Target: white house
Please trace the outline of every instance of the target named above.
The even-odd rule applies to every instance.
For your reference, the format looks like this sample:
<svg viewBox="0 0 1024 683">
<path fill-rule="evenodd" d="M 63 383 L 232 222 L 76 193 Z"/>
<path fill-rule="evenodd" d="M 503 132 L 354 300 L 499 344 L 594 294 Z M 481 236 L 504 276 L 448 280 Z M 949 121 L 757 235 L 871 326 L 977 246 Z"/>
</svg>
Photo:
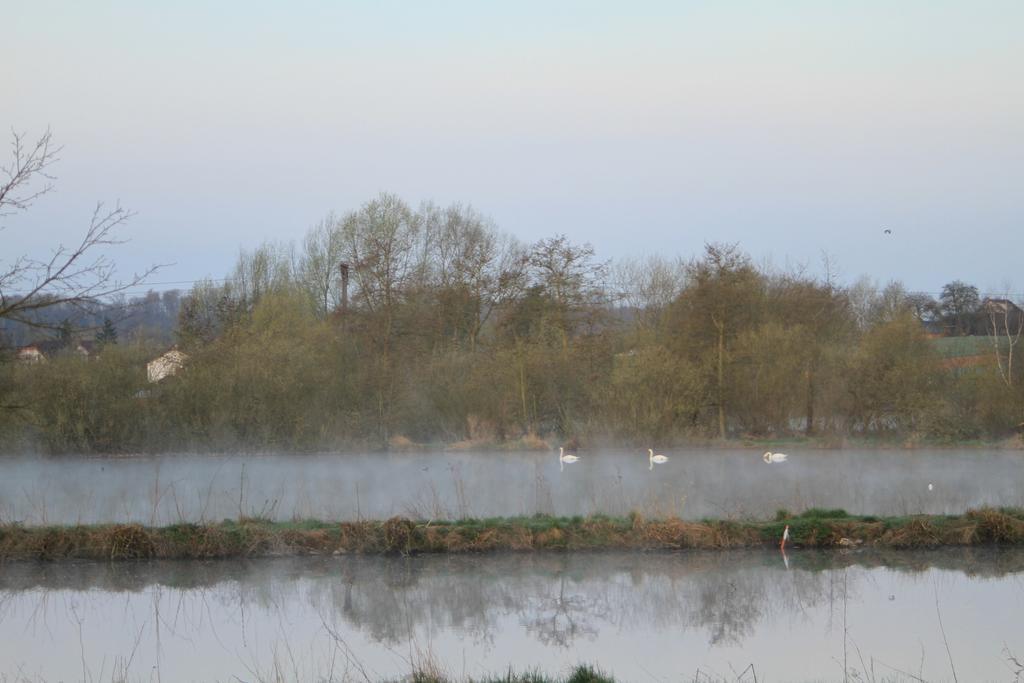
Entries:
<svg viewBox="0 0 1024 683">
<path fill-rule="evenodd" d="M 154 383 L 158 382 L 178 372 L 183 367 L 188 355 L 174 347 L 173 347 L 163 354 L 147 363 L 147 377 L 149 382 Z"/>
</svg>

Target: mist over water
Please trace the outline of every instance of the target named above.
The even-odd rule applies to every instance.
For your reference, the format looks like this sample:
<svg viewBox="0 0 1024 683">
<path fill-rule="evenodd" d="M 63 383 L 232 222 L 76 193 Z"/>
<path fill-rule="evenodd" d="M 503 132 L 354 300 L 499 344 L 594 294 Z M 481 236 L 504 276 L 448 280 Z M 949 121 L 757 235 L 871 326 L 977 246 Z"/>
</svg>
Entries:
<svg viewBox="0 0 1024 683">
<path fill-rule="evenodd" d="M 396 515 L 428 519 L 546 514 L 583 515 L 598 513 L 621 515 L 635 510 L 651 517 L 677 515 L 688 519 L 773 515 L 780 507 L 796 512 L 812 507 L 843 508 L 852 513 L 887 515 L 920 513 L 955 514 L 981 506 L 1024 506 L 1024 490 L 1020 486 L 1024 454 L 1012 450 L 801 450 L 791 452 L 786 463 L 765 464 L 758 449 L 668 450 L 669 461 L 650 470 L 646 452 L 614 450 L 582 452 L 580 462 L 560 468 L 557 453 L 440 452 L 295 455 L 183 455 L 119 458 L 70 457 L 52 458 L 6 458 L 0 461 L 0 520 L 31 525 L 118 522 L 163 523 L 213 521 L 245 515 L 276 519 L 313 518 L 328 520 L 381 519 Z"/>
<path fill-rule="evenodd" d="M 348 557 L 212 562 L 10 564 L 0 576 L 0 674 L 46 680 L 106 680 L 122 673 L 129 680 L 267 680 L 279 672 L 289 679 L 375 680 L 409 674 L 414 665 L 434 661 L 456 676 L 504 671 L 510 664 L 557 673 L 579 662 L 595 662 L 624 680 L 690 681 L 697 671 L 721 677 L 753 665 L 759 680 L 841 680 L 844 656 L 849 670 L 873 670 L 880 680 L 898 668 L 930 681 L 953 680 L 939 625 L 940 615 L 960 680 L 1010 680 L 1005 652 L 1024 654 L 1019 618 L 1024 609 L 1024 550 L 958 549 L 926 552 L 790 552 L 788 556 L 766 551 L 657 553 L 509 554 L 468 557 L 425 556 L 412 558 Z"/>
</svg>

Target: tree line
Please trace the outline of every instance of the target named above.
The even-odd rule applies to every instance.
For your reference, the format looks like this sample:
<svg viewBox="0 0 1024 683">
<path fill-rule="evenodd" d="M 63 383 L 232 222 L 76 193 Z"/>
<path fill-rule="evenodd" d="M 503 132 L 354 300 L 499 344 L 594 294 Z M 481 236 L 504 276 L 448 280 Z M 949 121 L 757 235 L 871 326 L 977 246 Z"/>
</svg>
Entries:
<svg viewBox="0 0 1024 683">
<path fill-rule="evenodd" d="M 968 284 L 952 281 L 937 299 L 909 292 L 896 281 L 880 288 L 865 280 L 843 287 L 830 278 L 757 266 L 737 245 L 710 244 L 696 257 L 602 260 L 591 247 L 558 235 L 524 245 L 469 206 L 412 205 L 384 193 L 351 212 L 326 216 L 297 244 L 267 243 L 241 253 L 229 278 L 199 282 L 181 299 L 174 339 L 189 358 L 183 371 L 155 385 L 147 384 L 144 365 L 160 348 L 141 339 L 110 344 L 91 362 L 68 357 L 36 366 L 1 363 L 0 428 L 4 443 L 56 452 L 239 448 L 301 450 L 422 443 L 535 444 L 538 438 L 597 443 L 671 444 L 697 440 L 809 436 L 825 440 L 858 437 L 956 441 L 1010 436 L 1024 421 L 1024 379 L 1019 358 L 1020 316 L 997 311 Z M 968 365 L 949 364 L 929 335 L 987 334 L 983 357 Z"/>
<path fill-rule="evenodd" d="M 181 290 L 173 289 L 160 292 L 151 290 L 143 294 L 130 296 L 123 294 L 85 306 L 57 302 L 37 309 L 23 319 L 0 318 L 0 353 L 12 351 L 40 340 L 70 338 L 103 341 L 110 338 L 124 340 L 141 339 L 159 345 L 171 345 L 175 340 L 182 294 Z"/>
</svg>

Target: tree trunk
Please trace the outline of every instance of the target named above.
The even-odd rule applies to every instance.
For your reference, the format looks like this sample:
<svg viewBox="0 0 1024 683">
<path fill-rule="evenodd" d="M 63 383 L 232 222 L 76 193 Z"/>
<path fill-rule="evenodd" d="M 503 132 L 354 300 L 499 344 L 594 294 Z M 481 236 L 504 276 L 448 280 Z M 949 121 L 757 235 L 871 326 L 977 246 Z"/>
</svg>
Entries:
<svg viewBox="0 0 1024 683">
<path fill-rule="evenodd" d="M 724 324 L 712 318 L 718 330 L 718 348 L 717 371 L 718 397 L 718 416 L 719 438 L 724 440 L 726 437 L 726 421 L 725 416 L 724 393 Z"/>
<path fill-rule="evenodd" d="M 814 433 L 814 422 L 815 418 L 814 413 L 814 392 L 813 375 L 810 364 L 805 371 L 806 381 L 806 418 L 805 433 L 808 437 Z"/>
<path fill-rule="evenodd" d="M 528 434 L 531 430 L 531 427 L 528 413 L 527 402 L 525 378 L 525 362 L 524 353 L 521 347 L 518 349 L 519 371 L 519 386 L 522 410 L 522 416 L 524 428 Z"/>
</svg>

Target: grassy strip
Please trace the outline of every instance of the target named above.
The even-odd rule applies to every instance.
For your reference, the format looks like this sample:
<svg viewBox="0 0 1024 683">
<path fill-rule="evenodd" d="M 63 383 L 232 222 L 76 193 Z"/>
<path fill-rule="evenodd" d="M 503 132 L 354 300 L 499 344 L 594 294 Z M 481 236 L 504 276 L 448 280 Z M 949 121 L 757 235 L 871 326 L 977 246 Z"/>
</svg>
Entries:
<svg viewBox="0 0 1024 683">
<path fill-rule="evenodd" d="M 790 546 L 817 548 L 865 546 L 904 548 L 1024 543 L 1024 509 L 984 508 L 956 516 L 918 516 L 896 517 L 851 516 L 842 510 L 810 510 L 795 516 L 781 510 L 773 521 L 684 521 L 679 519 L 647 520 L 637 514 L 622 518 L 602 516 L 562 518 L 545 516 L 422 522 L 397 517 L 384 521 L 337 522 L 304 521 L 279 523 L 253 518 L 209 524 L 181 524 L 152 528 L 136 524 L 48 527 L 0 526 L 0 559 L 60 560 L 65 559 L 196 559 L 318 554 L 395 554 L 549 550 L 638 549 L 648 550 L 749 548 L 778 544 L 786 525 L 790 525 Z"/>
</svg>

